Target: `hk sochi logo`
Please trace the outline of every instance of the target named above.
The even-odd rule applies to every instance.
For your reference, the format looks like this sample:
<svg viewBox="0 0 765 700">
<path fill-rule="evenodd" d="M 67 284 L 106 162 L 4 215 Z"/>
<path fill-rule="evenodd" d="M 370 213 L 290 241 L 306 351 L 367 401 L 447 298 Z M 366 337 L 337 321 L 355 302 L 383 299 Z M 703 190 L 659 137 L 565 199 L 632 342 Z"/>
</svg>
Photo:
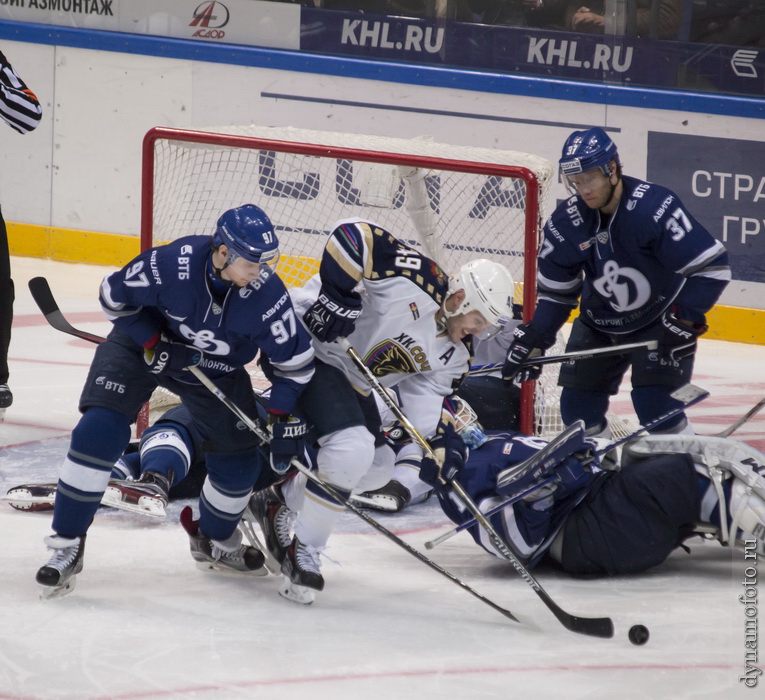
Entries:
<svg viewBox="0 0 765 700">
<path fill-rule="evenodd" d="M 229 9 L 221 2 L 213 1 L 200 4 L 193 12 L 193 18 L 189 26 L 198 28 L 191 36 L 195 38 L 216 39 L 224 39 L 225 33 L 222 28 L 228 24 L 230 17 Z"/>
</svg>

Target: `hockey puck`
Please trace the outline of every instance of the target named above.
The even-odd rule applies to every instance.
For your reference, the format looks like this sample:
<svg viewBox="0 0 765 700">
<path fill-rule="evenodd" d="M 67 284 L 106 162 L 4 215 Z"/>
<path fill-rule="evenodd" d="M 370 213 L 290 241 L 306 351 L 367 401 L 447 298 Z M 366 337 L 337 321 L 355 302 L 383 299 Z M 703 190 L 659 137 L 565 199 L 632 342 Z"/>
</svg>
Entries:
<svg viewBox="0 0 765 700">
<path fill-rule="evenodd" d="M 643 645 L 649 640 L 649 630 L 643 625 L 634 625 L 629 629 L 628 635 L 630 642 L 635 645 Z"/>
</svg>

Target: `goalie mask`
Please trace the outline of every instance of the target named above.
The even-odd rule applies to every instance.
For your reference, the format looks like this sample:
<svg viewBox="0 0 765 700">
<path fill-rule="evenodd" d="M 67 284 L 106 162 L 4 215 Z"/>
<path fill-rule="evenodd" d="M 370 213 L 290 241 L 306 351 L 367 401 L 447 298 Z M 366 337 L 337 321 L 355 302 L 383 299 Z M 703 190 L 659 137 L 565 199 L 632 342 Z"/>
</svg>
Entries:
<svg viewBox="0 0 765 700">
<path fill-rule="evenodd" d="M 464 291 L 465 297 L 457 310 L 450 312 L 444 308 L 444 313 L 447 318 L 476 311 L 480 312 L 489 326 L 478 337 L 483 340 L 491 337 L 500 331 L 502 327 L 513 319 L 513 308 L 514 284 L 510 272 L 501 264 L 485 259 L 477 259 L 462 266 L 458 272 L 449 278 L 449 296 L 460 290 Z"/>
<path fill-rule="evenodd" d="M 564 144 L 559 162 L 559 168 L 562 181 L 570 192 L 576 193 L 577 189 L 571 180 L 571 176 L 599 169 L 606 177 L 610 177 L 612 173 L 610 164 L 613 159 L 620 167 L 620 160 L 617 148 L 615 144 L 602 128 L 595 127 L 585 131 L 575 131 L 568 138 Z"/>
<path fill-rule="evenodd" d="M 479 448 L 489 439 L 478 420 L 477 415 L 468 402 L 457 396 L 452 396 L 445 401 L 445 407 L 451 415 L 453 421 L 455 432 L 459 435 L 466 446 L 472 450 Z"/>
<path fill-rule="evenodd" d="M 250 262 L 267 265 L 273 269 L 277 264 L 279 257 L 278 241 L 272 223 L 264 211 L 254 204 L 246 204 L 224 212 L 217 221 L 217 227 L 212 239 L 213 248 L 217 250 L 222 245 L 226 245 L 228 251 L 224 268 L 233 263 L 241 257 Z"/>
</svg>

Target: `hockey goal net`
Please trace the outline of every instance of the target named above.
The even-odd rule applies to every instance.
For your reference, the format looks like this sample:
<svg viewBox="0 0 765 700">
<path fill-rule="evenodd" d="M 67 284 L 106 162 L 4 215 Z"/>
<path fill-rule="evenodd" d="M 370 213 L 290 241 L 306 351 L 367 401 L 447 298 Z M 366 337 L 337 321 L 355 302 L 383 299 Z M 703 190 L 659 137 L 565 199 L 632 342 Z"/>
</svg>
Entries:
<svg viewBox="0 0 765 700">
<path fill-rule="evenodd" d="M 336 220 L 356 216 L 376 223 L 407 242 L 420 248 L 450 273 L 469 260 L 482 257 L 502 262 L 510 271 L 516 283 L 516 301 L 523 304 L 525 320 L 531 317 L 535 303 L 536 256 L 543 213 L 555 173 L 552 163 L 540 157 L 517 152 L 449 145 L 422 139 L 410 140 L 294 129 L 251 126 L 201 130 L 151 129 L 143 140 L 142 249 L 188 234 L 211 234 L 222 211 L 250 202 L 264 208 L 275 226 L 282 251 L 278 272 L 288 287 L 300 285 L 317 272 L 322 250 Z M 556 386 L 557 366 L 549 364 L 535 391 L 524 386 L 521 427 L 525 432 L 549 435 L 561 430 Z"/>
</svg>

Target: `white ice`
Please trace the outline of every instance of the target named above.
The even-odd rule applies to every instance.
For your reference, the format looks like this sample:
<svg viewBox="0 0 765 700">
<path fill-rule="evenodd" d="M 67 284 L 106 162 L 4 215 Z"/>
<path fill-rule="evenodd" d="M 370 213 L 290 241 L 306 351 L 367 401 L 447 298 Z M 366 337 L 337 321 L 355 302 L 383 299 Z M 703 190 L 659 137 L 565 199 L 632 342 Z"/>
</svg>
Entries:
<svg viewBox="0 0 765 700">
<path fill-rule="evenodd" d="M 428 567 L 348 512 L 331 540 L 324 568 L 326 589 L 309 608 L 279 598 L 276 577 L 247 580 L 198 572 L 189 556 L 187 539 L 177 520 L 182 503 L 171 504 L 166 522 L 102 509 L 90 530 L 84 568 L 75 591 L 66 598 L 41 602 L 33 574 L 49 557 L 41 540 L 50 530 L 50 514 L 23 514 L 0 502 L 0 570 L 0 699 L 111 700 L 169 698 L 387 699 L 500 698 L 721 698 L 761 696 L 761 690 L 745 688 L 744 608 L 738 601 L 749 559 L 714 542 L 691 544 L 691 555 L 679 549 L 666 563 L 643 575 L 599 580 L 577 580 L 549 570 L 534 571 L 545 591 L 565 610 L 583 616 L 611 616 L 617 629 L 614 639 L 594 639 L 566 631 L 511 567 L 486 555 L 463 533 L 430 552 L 422 544 L 450 528 L 433 501 L 399 515 L 378 517 L 383 524 L 493 602 L 514 612 L 522 622 L 514 623 Z M 65 315 L 74 326 L 104 335 L 108 330 L 97 305 L 98 282 L 110 268 L 15 258 L 16 316 L 10 359 L 14 403 L 0 426 L 0 493 L 19 483 L 54 480 L 78 416 L 76 404 L 94 346 L 51 329 L 36 308 L 25 285 L 30 277 L 46 275 Z M 689 411 L 699 433 L 717 433 L 765 395 L 764 347 L 702 339 L 694 382 L 713 392 L 711 398 Z M 757 417 L 736 435 L 763 450 L 765 418 Z M 652 632 L 648 644 L 639 648 L 628 643 L 627 630 L 640 622 Z M 617 413 L 634 420 L 626 391 L 613 403 Z"/>
</svg>

